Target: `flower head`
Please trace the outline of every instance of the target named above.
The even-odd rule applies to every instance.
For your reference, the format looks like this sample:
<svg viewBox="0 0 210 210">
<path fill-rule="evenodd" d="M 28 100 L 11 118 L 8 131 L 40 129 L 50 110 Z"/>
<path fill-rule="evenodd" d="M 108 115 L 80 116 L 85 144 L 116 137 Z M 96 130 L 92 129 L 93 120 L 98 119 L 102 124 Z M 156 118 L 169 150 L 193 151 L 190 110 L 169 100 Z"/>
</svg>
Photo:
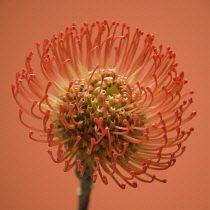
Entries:
<svg viewBox="0 0 210 210">
<path fill-rule="evenodd" d="M 133 187 L 137 187 L 136 179 L 145 182 L 159 181 L 167 182 L 153 175 L 153 170 L 164 170 L 174 165 L 177 158 L 184 152 L 185 148 L 182 144 L 190 135 L 193 128 L 186 131 L 182 130 L 181 126 L 193 118 L 196 112 L 186 115 L 186 111 L 192 103 L 191 91 L 180 94 L 187 81 L 184 77 L 184 72 L 178 73 L 176 69 L 175 54 L 169 47 L 164 53 L 161 44 L 158 48 L 153 45 L 154 36 L 150 34 L 144 35 L 138 28 L 131 34 L 129 26 L 114 22 L 110 24 L 106 21 L 90 24 L 85 23 L 79 30 L 75 24 L 66 28 L 65 32 L 53 36 L 50 40 L 46 39 L 42 44 L 37 43 L 37 48 L 40 59 L 40 69 L 46 80 L 44 84 L 37 78 L 31 65 L 32 53 L 26 58 L 25 68 L 16 74 L 16 85 L 12 85 L 13 96 L 20 107 L 19 114 L 20 121 L 31 130 L 28 135 L 34 141 L 47 143 L 50 147 L 57 146 L 57 152 L 56 156 L 51 150 L 47 151 L 55 163 L 65 162 L 64 171 L 68 171 L 75 166 L 82 177 L 85 169 L 89 167 L 89 172 L 93 182 L 96 182 L 97 176 L 107 185 L 109 175 L 122 189 L 127 184 Z M 42 129 L 34 128 L 26 123 L 23 119 L 23 112 L 40 121 Z M 35 132 L 41 132 L 40 138 L 34 137 Z"/>
</svg>

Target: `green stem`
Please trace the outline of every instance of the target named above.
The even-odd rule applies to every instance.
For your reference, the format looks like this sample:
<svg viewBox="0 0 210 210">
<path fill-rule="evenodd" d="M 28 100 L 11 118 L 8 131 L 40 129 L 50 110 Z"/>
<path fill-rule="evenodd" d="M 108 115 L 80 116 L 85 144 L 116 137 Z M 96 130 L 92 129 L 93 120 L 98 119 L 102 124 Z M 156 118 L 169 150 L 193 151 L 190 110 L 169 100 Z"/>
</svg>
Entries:
<svg viewBox="0 0 210 210">
<path fill-rule="evenodd" d="M 90 168 L 86 167 L 84 172 L 84 176 L 82 177 L 80 177 L 80 171 L 79 173 L 76 169 L 76 174 L 79 179 L 80 179 L 81 185 L 79 195 L 79 199 L 78 210 L 87 210 L 88 208 L 88 207 L 90 196 L 91 191 L 92 187 L 92 183 L 91 178 L 89 173 L 89 169 Z"/>
</svg>

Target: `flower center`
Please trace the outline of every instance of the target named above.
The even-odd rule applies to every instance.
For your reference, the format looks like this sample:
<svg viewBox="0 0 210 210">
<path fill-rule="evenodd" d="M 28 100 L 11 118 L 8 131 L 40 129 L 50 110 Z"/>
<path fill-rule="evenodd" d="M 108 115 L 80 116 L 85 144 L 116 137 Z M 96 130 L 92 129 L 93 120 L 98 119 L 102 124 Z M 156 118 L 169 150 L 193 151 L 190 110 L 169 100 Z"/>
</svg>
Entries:
<svg viewBox="0 0 210 210">
<path fill-rule="evenodd" d="M 59 96 L 59 102 L 57 105 L 57 109 L 59 109 L 59 115 L 55 112 L 53 122 L 57 131 L 53 134 L 61 139 L 68 139 L 65 144 L 66 149 L 71 150 L 71 152 L 77 151 L 77 155 L 79 153 L 84 154 L 84 152 L 89 153 L 95 153 L 96 156 L 104 152 L 107 156 L 112 157 L 113 153 L 125 153 L 127 147 L 132 148 L 134 147 L 131 140 L 127 141 L 128 138 L 135 138 L 135 136 L 143 136 L 144 131 L 135 130 L 135 126 L 142 126 L 144 123 L 144 117 L 140 114 L 133 114 L 132 110 L 141 102 L 137 100 L 139 95 L 134 92 L 134 88 L 127 83 L 127 79 L 117 74 L 114 69 L 101 70 L 91 72 L 89 82 L 83 78 L 78 79 L 71 83 L 68 91 Z"/>
</svg>

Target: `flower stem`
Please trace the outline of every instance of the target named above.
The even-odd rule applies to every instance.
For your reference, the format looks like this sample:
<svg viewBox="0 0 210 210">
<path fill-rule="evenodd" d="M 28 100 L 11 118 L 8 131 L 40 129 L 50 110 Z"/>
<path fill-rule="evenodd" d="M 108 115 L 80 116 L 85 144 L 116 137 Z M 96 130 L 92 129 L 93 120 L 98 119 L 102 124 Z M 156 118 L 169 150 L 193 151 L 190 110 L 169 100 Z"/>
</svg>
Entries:
<svg viewBox="0 0 210 210">
<path fill-rule="evenodd" d="M 79 197 L 78 210 L 87 210 L 88 208 L 88 207 L 90 196 L 91 191 L 92 187 L 92 183 L 91 178 L 89 172 L 89 167 L 86 167 L 84 172 L 84 176 L 82 177 L 80 177 L 80 171 L 79 173 L 76 169 L 76 174 L 79 179 L 80 179 L 81 185 L 79 193 Z"/>
</svg>

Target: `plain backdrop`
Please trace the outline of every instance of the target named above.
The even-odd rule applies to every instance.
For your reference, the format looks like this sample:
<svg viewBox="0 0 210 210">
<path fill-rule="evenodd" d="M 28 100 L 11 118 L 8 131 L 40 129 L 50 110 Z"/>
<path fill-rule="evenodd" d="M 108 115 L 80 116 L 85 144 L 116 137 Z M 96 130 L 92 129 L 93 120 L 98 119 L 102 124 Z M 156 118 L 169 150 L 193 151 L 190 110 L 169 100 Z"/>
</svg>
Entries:
<svg viewBox="0 0 210 210">
<path fill-rule="evenodd" d="M 133 189 L 128 186 L 125 190 L 120 189 L 110 180 L 109 186 L 104 185 L 98 179 L 92 194 L 90 205 L 90 210 L 189 210 L 205 210 L 210 209 L 209 165 L 210 157 L 210 125 L 209 120 L 210 94 L 209 96 L 210 84 L 210 2 L 206 0 L 110 0 L 104 1 L 98 0 L 27 0 L 0 0 L 0 102 L 1 106 L 0 111 L 1 120 L 0 133 L 0 210 L 75 210 L 77 205 L 76 188 L 80 185 L 73 172 L 63 173 L 63 165 L 53 163 L 47 153 L 48 146 L 30 141 L 28 137 L 28 130 L 18 121 L 18 107 L 13 100 L 11 92 L 11 85 L 15 79 L 15 73 L 23 68 L 25 58 L 31 50 L 34 51 L 36 42 L 49 38 L 74 22 L 81 26 L 85 22 L 92 22 L 105 19 L 122 23 L 126 23 L 133 28 L 138 27 L 146 33 L 154 33 L 156 45 L 161 44 L 165 47 L 170 46 L 177 55 L 178 71 L 185 71 L 186 78 L 190 80 L 186 88 L 195 90 L 194 103 L 191 109 L 199 111 L 195 119 L 189 123 L 189 127 L 193 126 L 195 131 L 186 143 L 186 152 L 177 161 L 176 165 L 168 170 L 161 173 L 161 177 L 169 179 L 166 184 L 155 182 L 151 184 L 139 183 L 138 189 Z"/>
</svg>

